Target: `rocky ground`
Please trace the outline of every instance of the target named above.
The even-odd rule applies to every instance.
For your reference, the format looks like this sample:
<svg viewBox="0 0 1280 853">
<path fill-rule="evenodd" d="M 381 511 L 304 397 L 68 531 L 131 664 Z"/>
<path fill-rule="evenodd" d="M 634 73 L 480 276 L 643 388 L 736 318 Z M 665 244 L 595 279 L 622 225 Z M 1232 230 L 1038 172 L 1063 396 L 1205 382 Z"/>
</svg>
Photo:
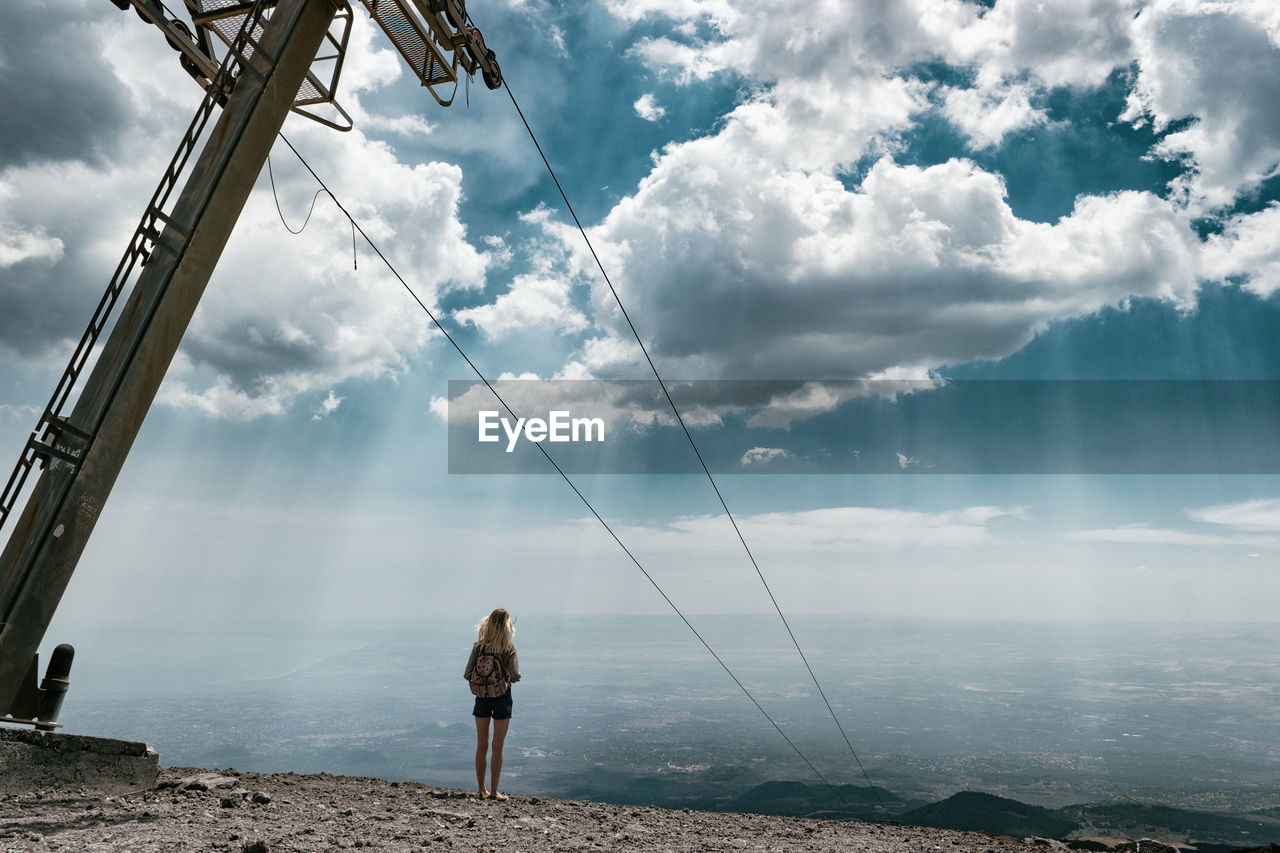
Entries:
<svg viewBox="0 0 1280 853">
<path fill-rule="evenodd" d="M 345 849 L 465 851 L 469 853 L 595 851 L 864 851 L 868 853 L 1027 853 L 1030 849 L 1065 848 L 1058 842 L 1012 839 L 984 834 L 820 820 L 668 810 L 516 796 L 505 802 L 482 800 L 467 792 L 370 779 L 324 775 L 258 774 L 171 768 L 161 771 L 159 788 L 120 796 L 74 795 L 37 790 L 0 799 L 0 851 L 231 851 L 235 853 L 275 853 Z"/>
</svg>

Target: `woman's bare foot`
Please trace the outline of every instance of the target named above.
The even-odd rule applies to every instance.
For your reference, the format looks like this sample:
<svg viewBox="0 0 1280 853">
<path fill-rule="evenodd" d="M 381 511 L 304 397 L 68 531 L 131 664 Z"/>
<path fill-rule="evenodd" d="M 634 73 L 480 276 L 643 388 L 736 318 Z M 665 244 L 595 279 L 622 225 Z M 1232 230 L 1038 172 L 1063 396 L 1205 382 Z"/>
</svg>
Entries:
<svg viewBox="0 0 1280 853">
<path fill-rule="evenodd" d="M 508 795 L 494 791 L 492 794 L 488 795 L 490 799 L 498 801 L 505 801 L 509 799 Z"/>
<path fill-rule="evenodd" d="M 483 789 L 479 789 L 477 793 L 480 799 L 486 799 L 490 796 L 488 792 Z"/>
</svg>

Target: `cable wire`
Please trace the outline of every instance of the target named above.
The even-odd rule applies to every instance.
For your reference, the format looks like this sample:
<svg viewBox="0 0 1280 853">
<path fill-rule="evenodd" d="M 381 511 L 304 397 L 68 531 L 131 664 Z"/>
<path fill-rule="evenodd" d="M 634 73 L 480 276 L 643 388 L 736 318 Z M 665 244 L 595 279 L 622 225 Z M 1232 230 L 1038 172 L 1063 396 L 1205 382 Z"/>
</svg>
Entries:
<svg viewBox="0 0 1280 853">
<path fill-rule="evenodd" d="M 610 278 L 539 142 L 508 84 L 504 81 L 504 87 L 581 235 L 598 267 L 602 276 L 664 394 L 738 538 L 820 695 L 857 765 L 883 810 L 885 804 L 853 746 L 783 612 L 741 530 L 695 442 L 669 391 Z"/>
<path fill-rule="evenodd" d="M 296 231 L 288 225 L 282 211 L 274 179 L 270 155 L 268 154 L 266 162 L 276 208 L 283 227 L 293 235 L 299 235 L 305 230 L 314 211 L 317 200 L 321 194 L 327 194 L 337 205 L 337 200 L 324 184 L 314 193 L 308 213 L 302 225 Z M 356 226 L 354 220 L 348 215 L 347 217 L 352 227 L 353 270 L 358 270 L 358 265 L 356 239 Z"/>
<path fill-rule="evenodd" d="M 765 709 L 662 588 L 539 441 L 535 446 L 658 593 L 778 733 L 843 806 L 852 810 L 853 806 L 819 770 Z M 320 192 L 328 194 L 342 213 L 407 292 L 512 418 L 517 418 L 516 414 L 441 322 L 416 293 L 353 216 L 333 193 L 291 142 L 281 132 L 280 137 L 321 187 Z"/>
<path fill-rule="evenodd" d="M 329 192 L 325 187 L 318 189 L 313 196 L 310 207 L 302 225 L 296 230 L 290 227 L 286 220 L 282 211 L 274 178 L 270 155 L 267 155 L 267 165 L 270 183 L 276 208 L 281 222 L 285 229 L 294 235 L 299 235 L 305 230 L 315 209 L 316 203 L 320 195 Z M 331 199 L 333 194 L 329 193 Z"/>
</svg>

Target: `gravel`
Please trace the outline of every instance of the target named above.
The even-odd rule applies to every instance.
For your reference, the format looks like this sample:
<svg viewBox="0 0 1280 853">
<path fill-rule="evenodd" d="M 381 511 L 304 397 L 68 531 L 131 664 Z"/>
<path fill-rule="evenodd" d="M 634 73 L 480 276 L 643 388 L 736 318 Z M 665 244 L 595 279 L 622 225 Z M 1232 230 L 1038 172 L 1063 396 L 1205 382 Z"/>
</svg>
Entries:
<svg viewBox="0 0 1280 853">
<path fill-rule="evenodd" d="M 514 795 L 506 802 L 482 800 L 467 792 L 407 783 L 328 775 L 263 774 L 164 768 L 157 788 L 117 797 L 35 790 L 0 800 L 0 851 L 135 851 L 229 851 L 233 853 L 273 853 L 345 850 L 561 853 L 580 851 L 760 851 L 911 853 L 1002 853 L 1066 847 L 1055 841 L 1013 839 L 985 834 L 875 824 L 612 805 Z"/>
</svg>

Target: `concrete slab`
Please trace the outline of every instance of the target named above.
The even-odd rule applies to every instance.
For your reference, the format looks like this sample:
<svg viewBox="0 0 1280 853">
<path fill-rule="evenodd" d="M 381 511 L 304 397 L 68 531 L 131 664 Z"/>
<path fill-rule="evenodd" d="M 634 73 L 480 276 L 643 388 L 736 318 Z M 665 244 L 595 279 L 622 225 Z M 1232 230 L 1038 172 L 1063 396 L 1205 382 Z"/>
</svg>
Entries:
<svg viewBox="0 0 1280 853">
<path fill-rule="evenodd" d="M 53 732 L 48 733 L 0 726 L 0 794 L 52 791 L 71 793 L 91 792 L 109 794 L 120 794 L 155 788 L 158 774 L 158 753 L 144 743 Z"/>
</svg>

